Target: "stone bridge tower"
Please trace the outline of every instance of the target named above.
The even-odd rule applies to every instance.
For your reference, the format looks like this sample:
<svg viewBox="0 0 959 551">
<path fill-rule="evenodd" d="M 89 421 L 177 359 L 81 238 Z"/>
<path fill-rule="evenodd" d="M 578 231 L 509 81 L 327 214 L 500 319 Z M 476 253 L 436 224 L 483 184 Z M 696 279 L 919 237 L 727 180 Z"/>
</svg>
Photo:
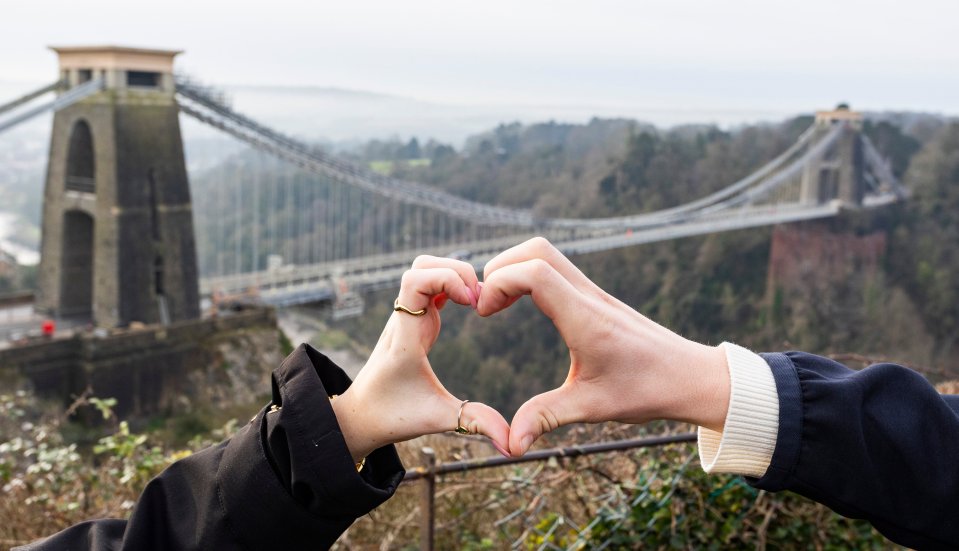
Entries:
<svg viewBox="0 0 959 551">
<path fill-rule="evenodd" d="M 101 327 L 125 326 L 132 322 L 162 323 L 199 317 L 198 283 L 191 203 L 178 118 L 178 107 L 174 98 L 173 59 L 180 52 L 117 47 L 55 47 L 66 89 L 94 79 L 103 79 L 104 90 L 55 113 L 44 196 L 41 253 L 37 309 L 59 317 L 87 319 Z"/>
<path fill-rule="evenodd" d="M 811 160 L 806 166 L 802 179 L 801 194 L 803 202 L 814 204 L 821 204 L 837 198 L 845 207 L 861 207 L 866 188 L 863 171 L 864 166 L 861 134 L 863 118 L 860 112 L 851 111 L 847 105 L 841 104 L 833 111 L 818 111 L 815 117 L 816 133 L 818 137 L 829 132 L 834 125 L 844 125 L 842 133 L 837 142 L 819 158 Z"/>
</svg>

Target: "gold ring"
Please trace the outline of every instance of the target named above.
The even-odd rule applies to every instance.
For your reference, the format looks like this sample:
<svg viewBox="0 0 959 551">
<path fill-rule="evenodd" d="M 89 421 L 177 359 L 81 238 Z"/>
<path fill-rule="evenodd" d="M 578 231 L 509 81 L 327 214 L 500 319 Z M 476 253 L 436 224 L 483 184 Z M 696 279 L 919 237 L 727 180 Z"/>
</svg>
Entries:
<svg viewBox="0 0 959 551">
<path fill-rule="evenodd" d="M 466 404 L 470 401 L 468 400 L 463 400 L 460 406 L 459 411 L 457 418 L 457 427 L 453 430 L 457 433 L 466 435 L 471 434 L 470 430 L 466 427 L 464 427 L 461 423 L 462 414 Z"/>
<path fill-rule="evenodd" d="M 399 303 L 398 298 L 394 301 L 393 310 L 396 311 L 403 312 L 415 316 L 424 316 L 427 312 L 426 308 L 414 311 L 404 306 Z"/>
</svg>

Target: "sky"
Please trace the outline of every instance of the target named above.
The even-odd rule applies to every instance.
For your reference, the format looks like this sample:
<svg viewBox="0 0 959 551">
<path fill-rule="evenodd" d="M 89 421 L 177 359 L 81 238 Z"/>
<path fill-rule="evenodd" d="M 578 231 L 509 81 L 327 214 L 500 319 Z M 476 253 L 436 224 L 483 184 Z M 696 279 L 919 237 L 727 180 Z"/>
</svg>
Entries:
<svg viewBox="0 0 959 551">
<path fill-rule="evenodd" d="M 811 111 L 845 101 L 862 110 L 908 110 L 959 115 L 959 1 L 818 0 L 630 1 L 606 0 L 488 0 L 480 2 L 422 0 L 272 1 L 169 0 L 165 2 L 32 0 L 6 3 L 0 22 L 0 83 L 26 86 L 50 81 L 56 74 L 56 58 L 47 45 L 115 44 L 185 50 L 176 63 L 179 69 L 215 85 L 317 86 L 370 91 L 445 105 L 508 106 L 512 112 L 528 109 L 547 117 L 551 112 L 634 116 L 666 112 L 728 122 Z"/>
</svg>

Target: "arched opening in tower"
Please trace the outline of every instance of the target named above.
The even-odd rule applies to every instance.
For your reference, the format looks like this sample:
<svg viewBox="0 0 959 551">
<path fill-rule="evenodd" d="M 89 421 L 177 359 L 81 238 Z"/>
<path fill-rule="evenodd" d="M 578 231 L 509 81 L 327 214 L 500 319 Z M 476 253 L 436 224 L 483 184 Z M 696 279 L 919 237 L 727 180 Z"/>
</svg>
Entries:
<svg viewBox="0 0 959 551">
<path fill-rule="evenodd" d="M 70 317 L 92 317 L 94 254 L 94 220 L 89 214 L 79 211 L 71 210 L 64 213 L 62 263 L 61 272 L 62 276 L 61 287 L 60 315 Z"/>
<path fill-rule="evenodd" d="M 76 122 L 72 129 L 69 144 L 69 150 L 67 158 L 66 183 L 66 189 L 86 193 L 95 193 L 95 164 L 92 134 L 88 123 L 83 120 Z"/>
</svg>

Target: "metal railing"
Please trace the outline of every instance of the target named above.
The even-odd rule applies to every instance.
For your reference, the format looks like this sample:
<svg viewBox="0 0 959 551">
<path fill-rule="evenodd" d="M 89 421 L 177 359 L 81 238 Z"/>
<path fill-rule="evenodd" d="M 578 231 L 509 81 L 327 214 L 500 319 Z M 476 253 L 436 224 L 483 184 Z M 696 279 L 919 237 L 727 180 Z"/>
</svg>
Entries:
<svg viewBox="0 0 959 551">
<path fill-rule="evenodd" d="M 54 99 L 17 114 L 10 115 L 4 120 L 0 122 L 0 133 L 5 131 L 50 110 L 56 111 L 67 107 L 101 91 L 105 86 L 105 82 L 101 77 L 84 83 L 62 93 Z M 28 94 L 27 101 L 16 100 L 4 106 L 4 110 L 9 107 L 13 113 L 13 108 L 24 105 L 39 95 Z"/>
<path fill-rule="evenodd" d="M 673 435 L 629 439 L 539 450 L 532 451 L 521 457 L 510 458 L 496 457 L 440 463 L 436 463 L 436 454 L 431 447 L 422 447 L 421 454 L 425 465 L 408 470 L 402 482 L 421 481 L 420 494 L 420 549 L 426 551 L 434 551 L 435 520 L 435 505 L 437 478 L 444 475 L 532 462 L 545 461 L 556 458 L 570 458 L 642 448 L 657 447 L 680 443 L 695 442 L 697 437 L 695 431 Z"/>
</svg>

